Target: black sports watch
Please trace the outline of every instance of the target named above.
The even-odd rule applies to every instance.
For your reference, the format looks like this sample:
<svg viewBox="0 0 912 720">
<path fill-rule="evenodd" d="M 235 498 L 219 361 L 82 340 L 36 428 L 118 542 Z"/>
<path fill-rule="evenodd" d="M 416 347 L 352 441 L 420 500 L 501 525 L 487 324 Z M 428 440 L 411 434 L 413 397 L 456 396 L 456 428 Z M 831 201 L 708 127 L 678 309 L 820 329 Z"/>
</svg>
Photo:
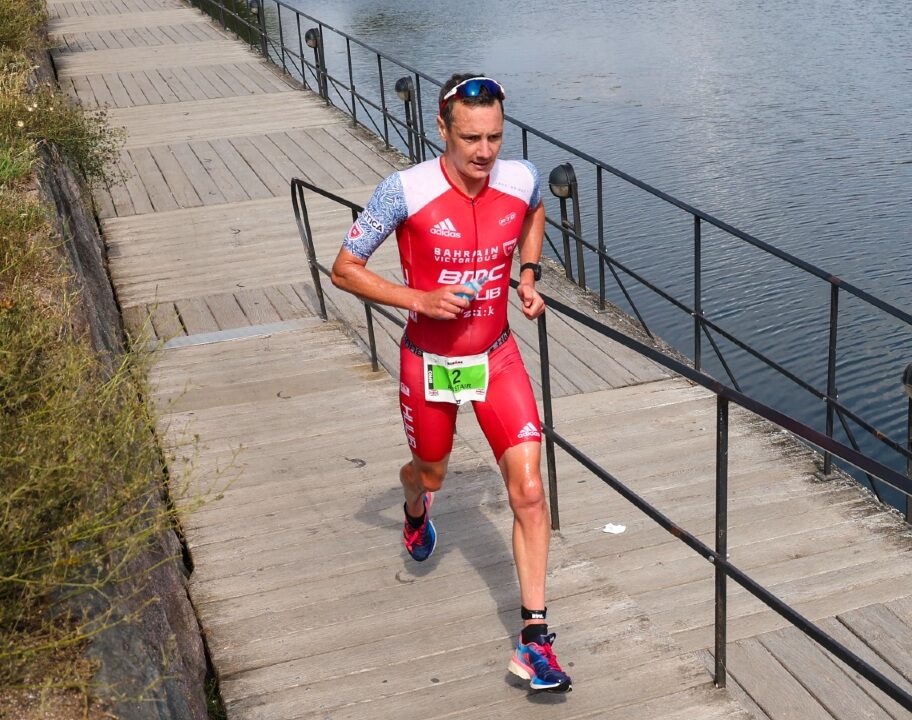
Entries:
<svg viewBox="0 0 912 720">
<path fill-rule="evenodd" d="M 524 270 L 529 269 L 533 270 L 533 276 L 535 281 L 541 280 L 541 265 L 537 263 L 528 262 L 521 265 L 520 270 L 520 275 Z"/>
</svg>

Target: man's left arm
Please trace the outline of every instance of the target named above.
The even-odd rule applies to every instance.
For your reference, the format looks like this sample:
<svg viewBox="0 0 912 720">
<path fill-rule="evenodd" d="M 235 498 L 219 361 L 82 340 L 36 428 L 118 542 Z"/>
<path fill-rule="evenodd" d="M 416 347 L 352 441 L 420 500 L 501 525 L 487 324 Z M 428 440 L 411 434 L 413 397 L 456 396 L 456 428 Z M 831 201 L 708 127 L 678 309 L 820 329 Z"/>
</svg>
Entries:
<svg viewBox="0 0 912 720">
<path fill-rule="evenodd" d="M 545 209 L 541 201 L 537 207 L 526 215 L 518 242 L 520 261 L 520 265 L 527 263 L 540 263 L 545 223 Z M 533 269 L 521 270 L 517 292 L 520 299 L 523 312 L 528 319 L 536 319 L 545 309 L 545 303 L 535 288 L 535 278 Z"/>
</svg>

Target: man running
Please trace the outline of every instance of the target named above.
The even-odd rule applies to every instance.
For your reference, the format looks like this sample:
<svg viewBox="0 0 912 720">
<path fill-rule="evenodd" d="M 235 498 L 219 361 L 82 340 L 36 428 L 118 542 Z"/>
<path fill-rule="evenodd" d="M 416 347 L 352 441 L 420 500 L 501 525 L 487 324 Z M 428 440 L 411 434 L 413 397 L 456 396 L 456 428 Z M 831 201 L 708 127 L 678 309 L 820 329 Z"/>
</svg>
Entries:
<svg viewBox="0 0 912 720">
<path fill-rule="evenodd" d="M 333 266 L 332 281 L 337 287 L 372 301 L 409 310 L 409 320 L 401 343 L 400 406 L 412 457 L 399 471 L 405 495 L 404 543 L 413 560 L 425 561 L 435 549 L 437 534 L 429 515 L 433 493 L 441 488 L 450 455 L 459 403 L 471 400 L 478 421 L 491 446 L 504 479 L 514 517 L 512 545 L 521 594 L 523 629 L 508 669 L 531 683 L 532 689 L 565 692 L 571 690 L 571 678 L 561 670 L 551 647 L 555 636 L 546 625 L 545 588 L 550 525 L 540 471 L 541 425 L 529 379 L 507 321 L 510 270 L 514 251 L 518 246 L 521 265 L 518 293 L 524 315 L 531 321 L 546 309 L 536 289 L 545 220 L 537 170 L 530 162 L 497 160 L 503 138 L 503 87 L 482 75 L 454 74 L 439 92 L 438 129 L 446 147 L 443 155 L 383 179 L 362 213 L 349 230 Z M 395 230 L 405 284 L 391 283 L 365 267 L 371 253 Z"/>
</svg>

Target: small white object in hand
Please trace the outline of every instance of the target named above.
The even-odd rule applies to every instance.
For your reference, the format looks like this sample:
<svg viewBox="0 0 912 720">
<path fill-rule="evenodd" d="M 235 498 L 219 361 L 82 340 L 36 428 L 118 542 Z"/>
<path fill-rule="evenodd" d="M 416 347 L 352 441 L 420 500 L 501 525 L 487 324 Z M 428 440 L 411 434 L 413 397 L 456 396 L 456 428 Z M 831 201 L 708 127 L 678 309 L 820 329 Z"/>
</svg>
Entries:
<svg viewBox="0 0 912 720">
<path fill-rule="evenodd" d="M 607 523 L 601 530 L 606 533 L 619 534 L 625 532 L 627 526 L 619 524 Z"/>
</svg>

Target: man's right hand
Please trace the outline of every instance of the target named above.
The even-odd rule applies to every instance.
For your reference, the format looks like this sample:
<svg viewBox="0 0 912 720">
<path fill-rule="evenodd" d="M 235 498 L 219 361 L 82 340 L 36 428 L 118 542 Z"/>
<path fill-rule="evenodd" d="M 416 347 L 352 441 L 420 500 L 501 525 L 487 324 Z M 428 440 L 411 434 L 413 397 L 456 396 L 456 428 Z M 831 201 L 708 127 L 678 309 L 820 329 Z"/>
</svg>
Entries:
<svg viewBox="0 0 912 720">
<path fill-rule="evenodd" d="M 444 285 L 432 291 L 424 292 L 419 301 L 418 312 L 431 318 L 441 320 L 448 320 L 455 319 L 464 310 L 469 307 L 471 300 L 467 298 L 456 296 L 458 292 L 465 293 L 470 296 L 474 296 L 473 290 L 465 285 Z"/>
</svg>

